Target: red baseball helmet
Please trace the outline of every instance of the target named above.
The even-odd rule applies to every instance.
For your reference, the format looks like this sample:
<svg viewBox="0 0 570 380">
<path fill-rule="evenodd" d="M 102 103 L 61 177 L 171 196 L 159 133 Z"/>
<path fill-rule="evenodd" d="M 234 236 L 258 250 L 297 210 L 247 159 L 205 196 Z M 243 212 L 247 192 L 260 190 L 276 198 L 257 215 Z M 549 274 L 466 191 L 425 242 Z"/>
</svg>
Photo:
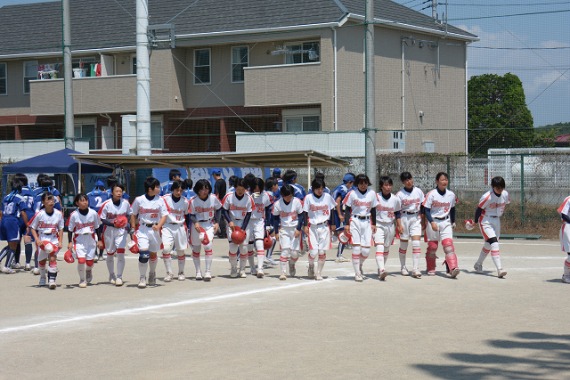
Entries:
<svg viewBox="0 0 570 380">
<path fill-rule="evenodd" d="M 231 234 L 231 241 L 235 244 L 242 244 L 245 240 L 247 236 L 246 232 L 239 227 L 234 227 L 234 229 Z"/>
<path fill-rule="evenodd" d="M 209 237 L 208 236 L 204 228 L 200 227 L 199 232 L 199 238 L 201 242 L 202 245 L 206 245 L 210 243 Z"/>
<path fill-rule="evenodd" d="M 64 254 L 64 259 L 67 263 L 71 264 L 75 262 L 72 251 L 69 248 Z"/>
<path fill-rule="evenodd" d="M 128 249 L 134 254 L 138 254 L 140 252 L 139 250 L 138 243 L 136 235 L 133 235 L 132 239 L 127 245 Z"/>
<path fill-rule="evenodd" d="M 266 250 L 270 249 L 273 245 L 273 241 L 271 237 L 267 234 L 265 238 L 263 240 L 263 245 L 265 250 Z"/>
<path fill-rule="evenodd" d="M 114 220 L 114 227 L 119 228 L 123 228 L 127 225 L 128 221 L 127 217 L 124 215 L 118 215 Z"/>
<path fill-rule="evenodd" d="M 347 244 L 351 242 L 352 234 L 351 236 L 350 232 L 343 231 L 339 234 L 338 239 L 342 244 Z"/>
<path fill-rule="evenodd" d="M 47 254 L 50 254 L 56 251 L 57 251 L 57 246 L 52 243 L 48 241 L 42 241 L 43 249 Z"/>
<path fill-rule="evenodd" d="M 473 230 L 475 228 L 475 224 L 473 220 L 472 219 L 468 219 L 464 221 L 465 228 L 468 230 Z"/>
</svg>

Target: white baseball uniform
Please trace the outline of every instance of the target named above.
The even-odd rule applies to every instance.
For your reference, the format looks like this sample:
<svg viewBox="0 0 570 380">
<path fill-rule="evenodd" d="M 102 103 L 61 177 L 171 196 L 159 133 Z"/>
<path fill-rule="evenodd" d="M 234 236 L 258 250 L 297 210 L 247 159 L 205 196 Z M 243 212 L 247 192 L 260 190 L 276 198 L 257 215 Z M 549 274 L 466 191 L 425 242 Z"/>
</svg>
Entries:
<svg viewBox="0 0 570 380">
<path fill-rule="evenodd" d="M 180 251 L 186 250 L 188 246 L 187 227 L 186 229 L 185 217 L 188 213 L 189 206 L 189 202 L 186 198 L 180 197 L 176 202 L 171 193 L 162 196 L 168 212 L 167 220 L 162 229 L 162 241 L 165 252 L 169 252 L 173 249 Z"/>
<path fill-rule="evenodd" d="M 510 203 L 510 197 L 507 191 L 503 190 L 500 196 L 497 196 L 493 190 L 489 190 L 481 198 L 478 205 L 483 211 L 478 221 L 483 237 L 485 241 L 493 237 L 500 238 L 500 217 L 503 215 L 506 205 Z"/>
<path fill-rule="evenodd" d="M 428 241 L 442 241 L 448 238 L 452 239 L 453 233 L 449 215 L 451 208 L 455 207 L 457 200 L 456 195 L 450 190 L 446 189 L 444 193 L 440 194 L 437 188 L 428 192 L 424 201 L 423 206 L 430 209 L 432 218 L 438 225 L 438 231 L 434 231 L 431 226 L 431 223 L 427 223 L 426 232 Z"/>
<path fill-rule="evenodd" d="M 371 209 L 377 206 L 378 202 L 375 191 L 368 189 L 363 193 L 358 189 L 352 189 L 346 196 L 343 201 L 343 204 L 347 207 L 351 207 L 350 230 L 353 245 L 360 245 L 364 247 L 370 247 L 372 240 L 372 234 L 370 216 Z"/>
<path fill-rule="evenodd" d="M 161 237 L 159 232 L 152 229 L 152 226 L 158 224 L 158 223 L 162 217 L 168 215 L 168 211 L 164 200 L 158 195 L 149 200 L 144 194 L 140 196 L 136 197 L 132 205 L 132 214 L 137 215 L 138 216 L 139 226 L 136 232 L 136 235 L 140 251 L 158 252 L 162 243 Z"/>
<path fill-rule="evenodd" d="M 570 224 L 562 220 L 562 223 L 560 232 L 560 236 L 561 250 L 564 252 L 570 253 Z M 559 207 L 558 206 L 557 212 L 562 215 L 563 214 L 570 217 L 570 196 L 565 199 Z"/>
<path fill-rule="evenodd" d="M 105 244 L 105 247 L 108 253 L 113 254 L 120 248 L 124 253 L 126 243 L 127 232 L 126 227 L 122 228 L 118 228 L 110 226 L 104 226 L 103 233 L 103 240 Z M 116 205 L 111 198 L 104 202 L 99 210 L 99 216 L 101 220 L 105 219 L 113 222 L 117 217 L 122 216 L 129 218 L 132 212 L 131 207 L 128 201 L 121 198 L 119 202 Z"/>
<path fill-rule="evenodd" d="M 60 210 L 54 209 L 52 214 L 48 214 L 44 209 L 42 209 L 36 213 L 28 224 L 32 228 L 37 231 L 40 241 L 48 241 L 55 245 L 59 245 L 59 238 L 58 234 L 60 230 L 63 230 L 64 226 L 64 220 L 63 215 Z M 47 259 L 48 255 L 44 250 L 40 248 L 39 253 L 38 260 L 42 261 Z"/>
<path fill-rule="evenodd" d="M 73 232 L 73 248 L 76 254 L 77 258 L 84 258 L 87 260 L 93 260 L 96 254 L 97 242 L 96 230 L 101 224 L 101 223 L 98 213 L 92 209 L 88 208 L 86 214 L 81 213 L 81 210 L 74 210 L 69 217 L 68 230 Z"/>
<path fill-rule="evenodd" d="M 295 239 L 295 233 L 298 223 L 298 215 L 303 213 L 303 206 L 299 198 L 293 197 L 290 203 L 286 204 L 283 198 L 273 204 L 272 214 L 275 216 L 279 216 L 280 220 L 279 241 L 282 249 L 289 249 L 293 251 L 298 251 L 300 248 L 300 236 Z"/>
<path fill-rule="evenodd" d="M 404 187 L 398 191 L 396 195 L 401 200 L 401 221 L 403 229 L 403 233 L 399 237 L 404 240 L 409 240 L 411 236 L 421 236 L 421 217 L 420 212 L 421 206 L 425 198 L 425 196 L 422 190 L 414 186 L 409 193 Z"/>
<path fill-rule="evenodd" d="M 390 193 L 388 200 L 380 192 L 377 195 L 378 204 L 376 207 L 376 232 L 374 235 L 374 242 L 376 246 L 384 246 L 385 251 L 387 251 L 394 240 L 396 228 L 395 223 L 396 217 L 395 213 L 401 210 L 401 203 L 400 198 Z"/>
<path fill-rule="evenodd" d="M 222 204 L 218 198 L 213 194 L 209 194 L 205 200 L 200 199 L 197 195 L 191 198 L 190 197 L 188 213 L 195 216 L 196 220 L 205 231 L 211 243 L 214 237 L 214 232 L 213 221 L 216 211 L 222 207 Z M 190 243 L 193 247 L 200 246 L 201 243 L 199 238 L 199 234 L 194 228 L 190 228 Z"/>
<path fill-rule="evenodd" d="M 318 197 L 313 193 L 308 194 L 305 198 L 303 204 L 303 209 L 307 214 L 308 219 L 307 224 L 309 228 L 308 240 L 309 250 L 314 256 L 320 251 L 325 251 L 331 248 L 331 237 L 329 223 L 331 216 L 331 210 L 336 209 L 336 202 L 329 193 L 323 192 L 322 196 Z"/>
</svg>

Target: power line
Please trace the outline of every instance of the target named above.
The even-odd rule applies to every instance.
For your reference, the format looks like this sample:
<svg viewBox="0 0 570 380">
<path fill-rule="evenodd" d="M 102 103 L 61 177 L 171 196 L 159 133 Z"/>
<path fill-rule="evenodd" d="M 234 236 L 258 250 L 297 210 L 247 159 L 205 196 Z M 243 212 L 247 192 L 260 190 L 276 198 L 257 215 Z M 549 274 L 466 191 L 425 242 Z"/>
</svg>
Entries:
<svg viewBox="0 0 570 380">
<path fill-rule="evenodd" d="M 559 5 L 563 5 L 570 4 L 570 1 L 556 1 L 554 2 L 528 3 L 508 3 L 496 4 L 498 3 L 486 4 L 478 3 L 476 4 L 472 2 L 468 3 L 463 3 L 449 2 L 448 1 L 446 5 L 455 6 L 484 7 L 498 7 L 521 6 L 536 6 Z M 446 3 L 438 3 L 445 6 Z"/>
<path fill-rule="evenodd" d="M 533 12 L 521 13 L 504 15 L 484 16 L 479 17 L 461 18 L 457 18 L 449 19 L 449 21 L 455 21 L 476 20 L 480 19 L 501 18 L 511 17 L 522 16 L 531 15 L 546 14 L 550 14 L 561 13 L 570 12 L 570 9 L 566 10 L 545 11 L 539 12 Z"/>
</svg>

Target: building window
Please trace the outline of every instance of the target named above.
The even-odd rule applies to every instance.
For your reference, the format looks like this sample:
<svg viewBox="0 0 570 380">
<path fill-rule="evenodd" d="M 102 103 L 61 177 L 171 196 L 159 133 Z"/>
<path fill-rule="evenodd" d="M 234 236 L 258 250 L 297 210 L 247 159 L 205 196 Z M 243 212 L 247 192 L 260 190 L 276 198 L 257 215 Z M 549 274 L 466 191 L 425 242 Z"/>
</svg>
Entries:
<svg viewBox="0 0 570 380">
<path fill-rule="evenodd" d="M 0 95 L 7 95 L 7 67 L 6 63 L 0 63 Z"/>
<path fill-rule="evenodd" d="M 151 123 L 151 149 L 163 149 L 164 145 L 163 126 L 162 118 L 158 119 L 152 118 Z"/>
<path fill-rule="evenodd" d="M 72 59 L 72 68 L 74 73 L 74 77 L 96 77 L 96 67 L 95 65 L 99 62 L 93 57 L 83 57 L 81 58 Z"/>
<path fill-rule="evenodd" d="M 24 67 L 23 84 L 24 94 L 29 94 L 30 92 L 30 85 L 29 81 L 37 79 L 38 75 L 38 62 L 36 61 L 27 61 L 25 62 L 24 63 Z"/>
<path fill-rule="evenodd" d="M 398 151 L 405 151 L 405 132 L 403 131 L 393 131 L 392 134 L 392 149 Z"/>
<path fill-rule="evenodd" d="M 74 133 L 75 139 L 88 140 L 89 142 L 89 149 L 92 150 L 97 149 L 96 142 L 97 141 L 96 136 L 96 127 L 94 123 L 90 122 L 87 122 L 79 124 L 75 124 L 74 129 Z"/>
<path fill-rule="evenodd" d="M 211 80 L 211 53 L 210 49 L 196 49 L 194 52 L 194 84 L 210 84 Z"/>
<path fill-rule="evenodd" d="M 287 44 L 286 47 L 287 52 L 286 55 L 286 64 L 295 64 L 315 62 L 320 62 L 320 43 L 316 41 L 311 42 L 303 42 Z"/>
<path fill-rule="evenodd" d="M 320 131 L 320 116 L 292 116 L 285 119 L 286 128 L 288 132 L 297 132 Z"/>
<path fill-rule="evenodd" d="M 247 46 L 240 46 L 238 47 L 232 47 L 232 82 L 236 83 L 237 82 L 244 82 L 244 68 L 248 66 L 248 61 L 249 57 L 248 48 Z"/>
</svg>

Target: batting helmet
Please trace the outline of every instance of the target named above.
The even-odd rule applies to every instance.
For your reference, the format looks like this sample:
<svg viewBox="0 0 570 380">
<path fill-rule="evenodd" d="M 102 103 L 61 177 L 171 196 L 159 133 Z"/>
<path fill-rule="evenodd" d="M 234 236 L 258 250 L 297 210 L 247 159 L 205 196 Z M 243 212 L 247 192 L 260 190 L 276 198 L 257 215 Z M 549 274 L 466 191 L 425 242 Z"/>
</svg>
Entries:
<svg viewBox="0 0 570 380">
<path fill-rule="evenodd" d="M 64 259 L 67 263 L 71 264 L 74 263 L 75 259 L 74 259 L 72 251 L 69 248 L 64 254 Z"/>
<path fill-rule="evenodd" d="M 351 242 L 352 234 L 351 236 L 350 232 L 344 231 L 339 234 L 338 239 L 342 244 L 347 244 Z"/>
<path fill-rule="evenodd" d="M 199 238 L 201 242 L 201 244 L 206 245 L 210 243 L 209 237 L 208 236 L 204 228 L 200 227 L 199 232 Z"/>
<path fill-rule="evenodd" d="M 265 250 L 266 250 L 270 249 L 273 245 L 273 241 L 271 237 L 267 234 L 263 240 L 263 245 Z"/>
<path fill-rule="evenodd" d="M 140 252 L 139 250 L 138 243 L 136 235 L 134 235 L 133 234 L 132 239 L 127 245 L 128 249 L 134 254 L 138 254 Z"/>
<path fill-rule="evenodd" d="M 123 228 L 127 225 L 128 221 L 126 216 L 124 215 L 118 215 L 114 220 L 114 227 L 119 228 Z"/>
<path fill-rule="evenodd" d="M 473 220 L 472 219 L 468 219 L 464 221 L 465 228 L 468 230 L 473 230 L 475 228 L 475 224 Z"/>
<path fill-rule="evenodd" d="M 42 241 L 41 245 L 43 250 L 48 254 L 50 254 L 56 251 L 57 249 L 57 247 L 52 243 L 48 241 Z"/>
<path fill-rule="evenodd" d="M 242 244 L 245 240 L 247 236 L 246 232 L 239 227 L 234 227 L 234 228 L 231 234 L 231 241 L 235 244 Z"/>
</svg>

